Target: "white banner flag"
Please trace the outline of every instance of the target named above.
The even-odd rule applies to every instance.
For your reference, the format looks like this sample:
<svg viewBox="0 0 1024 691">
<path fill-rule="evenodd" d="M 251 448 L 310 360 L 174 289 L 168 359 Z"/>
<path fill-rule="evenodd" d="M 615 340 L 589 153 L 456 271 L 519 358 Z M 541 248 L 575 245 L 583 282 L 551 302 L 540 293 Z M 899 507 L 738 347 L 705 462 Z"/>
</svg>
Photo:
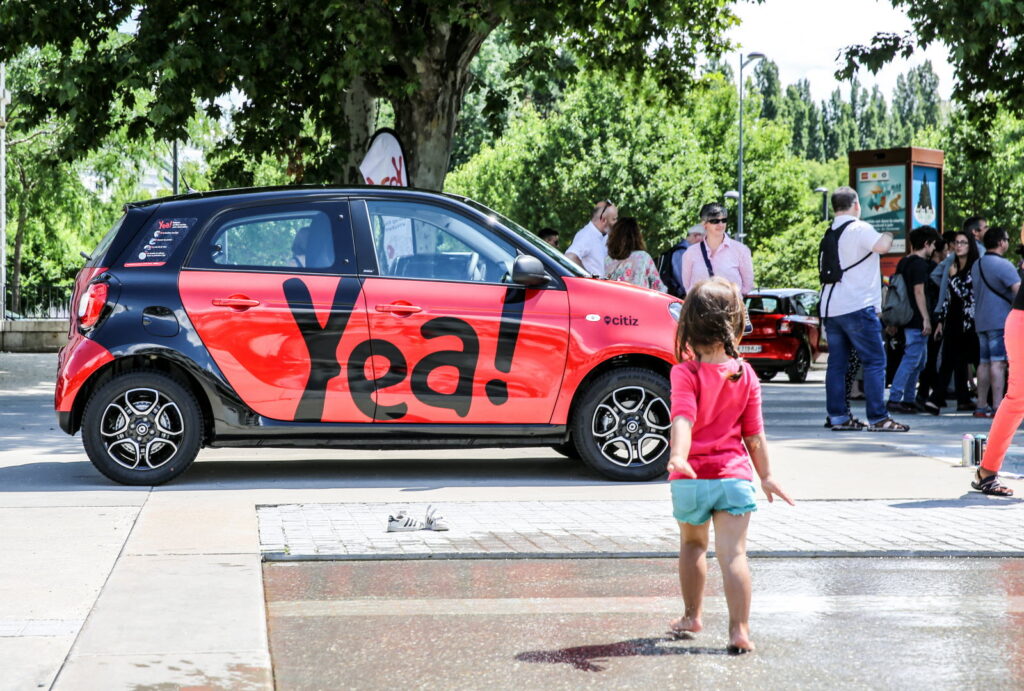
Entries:
<svg viewBox="0 0 1024 691">
<path fill-rule="evenodd" d="M 394 186 L 408 186 L 404 152 L 396 133 L 392 129 L 382 128 L 376 132 L 371 140 L 368 150 L 360 166 L 360 171 L 366 184 L 371 185 Z"/>
</svg>

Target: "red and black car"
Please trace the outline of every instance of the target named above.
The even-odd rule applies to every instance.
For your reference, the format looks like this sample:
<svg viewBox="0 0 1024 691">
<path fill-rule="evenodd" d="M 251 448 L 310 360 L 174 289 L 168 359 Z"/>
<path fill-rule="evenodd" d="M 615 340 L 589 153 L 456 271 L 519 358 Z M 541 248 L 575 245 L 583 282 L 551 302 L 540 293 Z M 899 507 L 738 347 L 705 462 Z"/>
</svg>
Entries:
<svg viewBox="0 0 1024 691">
<path fill-rule="evenodd" d="M 680 302 L 670 296 L 619 282 L 594 279 L 528 230 L 468 199 L 410 189 L 306 187 L 199 193 L 132 204 L 101 242 L 77 278 L 68 344 L 61 350 L 55 404 L 60 426 L 70 435 L 82 430 L 83 444 L 94 466 L 113 480 L 128 484 L 160 484 L 185 472 L 203 446 L 271 446 L 364 448 L 551 446 L 582 459 L 610 479 L 647 480 L 662 476 L 667 465 L 670 421 L 669 375 Z"/>
<path fill-rule="evenodd" d="M 743 338 L 739 351 L 755 370 L 761 380 L 767 381 L 783 370 L 791 382 L 805 382 L 812 362 L 816 360 L 820 353 L 827 351 L 817 310 L 819 295 L 816 291 L 798 289 L 759 290 L 744 298 L 754 331 Z"/>
</svg>

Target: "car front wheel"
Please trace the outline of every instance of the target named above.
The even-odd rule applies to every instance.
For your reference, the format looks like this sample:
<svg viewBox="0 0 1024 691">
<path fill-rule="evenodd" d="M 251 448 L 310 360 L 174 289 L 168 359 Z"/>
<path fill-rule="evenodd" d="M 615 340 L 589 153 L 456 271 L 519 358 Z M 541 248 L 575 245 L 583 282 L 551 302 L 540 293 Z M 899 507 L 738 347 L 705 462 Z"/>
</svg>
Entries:
<svg viewBox="0 0 1024 691">
<path fill-rule="evenodd" d="M 129 372 L 116 377 L 102 386 L 90 397 L 84 412 L 82 429 L 83 443 L 88 456 L 99 471 L 112 480 L 126 485 L 158 485 L 173 479 L 185 471 L 197 456 L 201 442 L 202 415 L 194 396 L 178 381 L 160 372 Z"/>
<path fill-rule="evenodd" d="M 586 464 L 608 478 L 619 481 L 646 481 L 661 477 L 666 471 L 669 453 L 671 419 L 670 386 L 666 377 L 652 371 L 638 368 L 621 368 L 606 372 L 595 379 L 583 394 L 582 402 L 577 407 L 572 423 L 572 436 L 580 456 Z"/>
</svg>

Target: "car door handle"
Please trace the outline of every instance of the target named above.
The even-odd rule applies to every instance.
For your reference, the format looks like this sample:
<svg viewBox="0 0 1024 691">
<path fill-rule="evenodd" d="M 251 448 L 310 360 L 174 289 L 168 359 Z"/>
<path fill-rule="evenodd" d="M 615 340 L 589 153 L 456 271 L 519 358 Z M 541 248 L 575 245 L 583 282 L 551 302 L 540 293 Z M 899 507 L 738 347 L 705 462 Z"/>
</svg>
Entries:
<svg viewBox="0 0 1024 691">
<path fill-rule="evenodd" d="M 261 301 L 242 295 L 234 295 L 226 298 L 213 298 L 211 302 L 214 306 L 223 307 L 229 307 L 239 311 L 243 311 L 259 305 Z"/>
<path fill-rule="evenodd" d="M 421 307 L 409 304 L 401 304 L 393 303 L 391 304 L 379 304 L 375 306 L 375 310 L 379 312 L 401 314 L 411 314 L 423 311 Z"/>
</svg>

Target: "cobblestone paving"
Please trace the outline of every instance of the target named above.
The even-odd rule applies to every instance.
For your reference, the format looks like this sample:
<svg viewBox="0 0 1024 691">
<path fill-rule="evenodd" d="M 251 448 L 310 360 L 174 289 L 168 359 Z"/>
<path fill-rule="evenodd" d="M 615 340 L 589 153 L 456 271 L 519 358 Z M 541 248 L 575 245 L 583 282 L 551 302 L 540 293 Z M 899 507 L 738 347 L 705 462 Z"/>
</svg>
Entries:
<svg viewBox="0 0 1024 691">
<path fill-rule="evenodd" d="M 353 559 L 603 557 L 673 556 L 678 550 L 678 530 L 667 501 L 620 501 L 448 502 L 436 504 L 451 526 L 449 531 L 386 532 L 387 517 L 404 507 L 412 517 L 423 517 L 427 503 L 363 503 L 267 505 L 258 507 L 261 548 L 266 560 Z M 999 556 L 1024 557 L 1024 502 L 975 495 L 954 500 L 806 501 L 793 506 L 761 502 L 751 523 L 747 552 L 752 556 L 794 557 L 837 556 Z"/>
</svg>

